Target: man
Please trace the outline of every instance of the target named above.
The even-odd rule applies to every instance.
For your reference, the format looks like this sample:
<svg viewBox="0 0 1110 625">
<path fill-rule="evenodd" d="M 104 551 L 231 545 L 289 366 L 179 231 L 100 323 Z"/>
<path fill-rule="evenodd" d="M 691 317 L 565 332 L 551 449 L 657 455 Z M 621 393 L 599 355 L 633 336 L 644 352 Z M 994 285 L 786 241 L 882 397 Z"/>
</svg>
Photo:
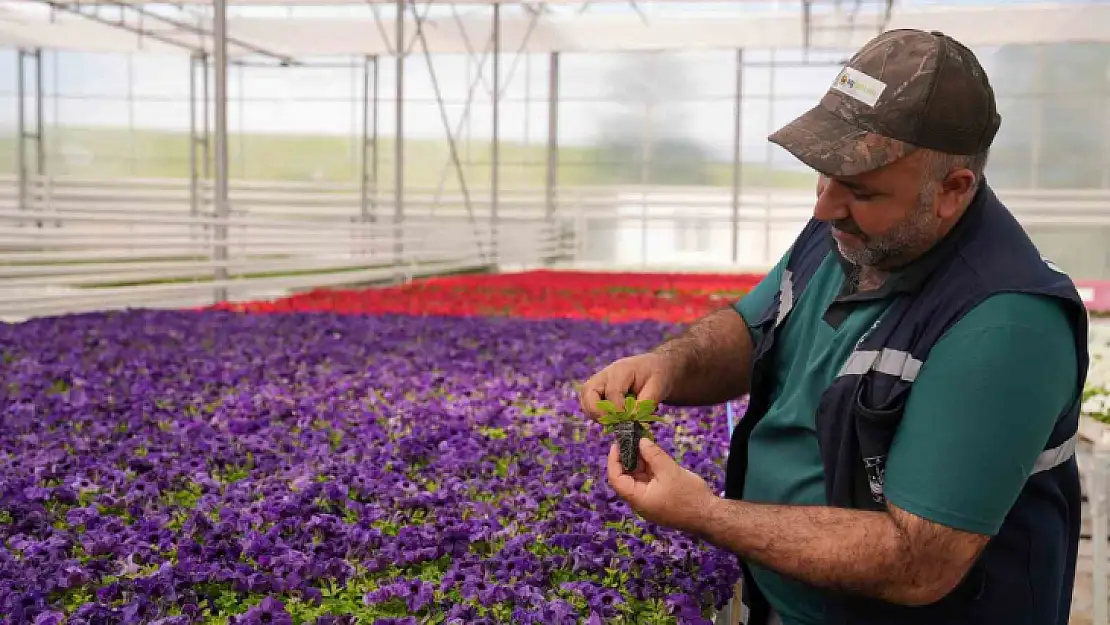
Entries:
<svg viewBox="0 0 1110 625">
<path fill-rule="evenodd" d="M 626 393 L 676 406 L 711 405 L 749 394 L 751 405 L 732 436 L 723 498 L 648 440 L 641 443 L 641 466 L 626 475 L 613 447 L 608 464 L 610 485 L 648 521 L 690 532 L 739 555 L 744 575 L 740 621 L 756 625 L 883 624 L 1065 625 L 1068 621 L 1080 522 L 1080 488 L 1074 454 L 1080 398 L 1088 364 L 1086 311 L 1070 279 L 1042 257 L 982 177 L 989 147 L 1000 125 L 992 87 L 973 53 L 943 33 L 898 29 L 880 35 L 855 54 L 817 106 L 769 137 L 819 173 L 814 217 L 767 277 L 734 306 L 710 314 L 652 352 L 616 361 L 587 381 L 580 392 L 583 409 L 596 419 L 598 399 L 621 400 Z"/>
</svg>

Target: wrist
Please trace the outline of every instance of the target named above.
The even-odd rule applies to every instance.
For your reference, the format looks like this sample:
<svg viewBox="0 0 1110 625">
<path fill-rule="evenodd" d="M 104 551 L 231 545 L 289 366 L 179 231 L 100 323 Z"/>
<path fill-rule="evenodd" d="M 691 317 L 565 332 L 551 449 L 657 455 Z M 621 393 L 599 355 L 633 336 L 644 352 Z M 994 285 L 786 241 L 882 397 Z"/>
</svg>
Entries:
<svg viewBox="0 0 1110 625">
<path fill-rule="evenodd" d="M 722 497 L 707 490 L 703 501 L 695 507 L 687 531 L 710 543 L 715 542 L 714 537 L 721 525 L 721 519 L 727 518 L 726 510 L 730 502 Z"/>
<path fill-rule="evenodd" d="M 687 351 L 681 343 L 679 339 L 673 339 L 655 348 L 651 353 L 660 359 L 662 368 L 669 372 L 669 379 L 676 380 L 683 379 L 687 372 L 689 358 L 687 356 Z"/>
</svg>

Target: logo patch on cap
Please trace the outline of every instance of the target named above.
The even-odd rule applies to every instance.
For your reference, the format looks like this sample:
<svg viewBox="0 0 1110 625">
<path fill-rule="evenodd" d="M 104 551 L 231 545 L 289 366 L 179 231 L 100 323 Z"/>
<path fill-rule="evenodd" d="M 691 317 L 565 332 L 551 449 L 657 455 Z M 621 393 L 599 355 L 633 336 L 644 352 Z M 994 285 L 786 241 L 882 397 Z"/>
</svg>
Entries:
<svg viewBox="0 0 1110 625">
<path fill-rule="evenodd" d="M 870 106 L 874 107 L 886 87 L 886 84 L 862 72 L 850 67 L 845 67 L 837 76 L 833 83 L 832 88 Z"/>
</svg>

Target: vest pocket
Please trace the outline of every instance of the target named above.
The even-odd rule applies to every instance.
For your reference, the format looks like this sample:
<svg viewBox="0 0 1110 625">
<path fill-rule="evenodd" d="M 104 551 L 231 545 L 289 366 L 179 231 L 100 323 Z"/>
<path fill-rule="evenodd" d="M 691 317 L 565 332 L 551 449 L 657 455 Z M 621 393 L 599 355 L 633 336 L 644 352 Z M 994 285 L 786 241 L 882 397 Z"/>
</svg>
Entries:
<svg viewBox="0 0 1110 625">
<path fill-rule="evenodd" d="M 860 458 L 867 486 L 872 502 L 879 504 L 885 504 L 884 483 L 885 465 L 891 444 L 903 414 L 908 389 L 896 391 L 879 404 L 874 402 L 876 396 L 874 374 L 870 372 L 861 376 L 854 392 L 852 402 L 852 420 L 854 424 Z"/>
</svg>

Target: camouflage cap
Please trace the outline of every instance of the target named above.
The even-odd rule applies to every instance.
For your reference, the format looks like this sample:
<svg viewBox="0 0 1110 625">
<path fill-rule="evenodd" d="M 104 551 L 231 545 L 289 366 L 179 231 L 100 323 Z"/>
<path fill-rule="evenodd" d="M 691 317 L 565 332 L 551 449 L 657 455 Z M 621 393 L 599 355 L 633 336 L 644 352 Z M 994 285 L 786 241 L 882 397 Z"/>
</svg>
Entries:
<svg viewBox="0 0 1110 625">
<path fill-rule="evenodd" d="M 989 148 L 1001 124 L 993 90 L 983 69 L 970 49 L 942 33 L 905 29 L 885 32 L 868 43 L 852 57 L 818 105 L 768 137 L 815 170 L 830 176 L 849 176 L 881 168 L 921 148 L 962 155 L 978 154 Z"/>
</svg>

